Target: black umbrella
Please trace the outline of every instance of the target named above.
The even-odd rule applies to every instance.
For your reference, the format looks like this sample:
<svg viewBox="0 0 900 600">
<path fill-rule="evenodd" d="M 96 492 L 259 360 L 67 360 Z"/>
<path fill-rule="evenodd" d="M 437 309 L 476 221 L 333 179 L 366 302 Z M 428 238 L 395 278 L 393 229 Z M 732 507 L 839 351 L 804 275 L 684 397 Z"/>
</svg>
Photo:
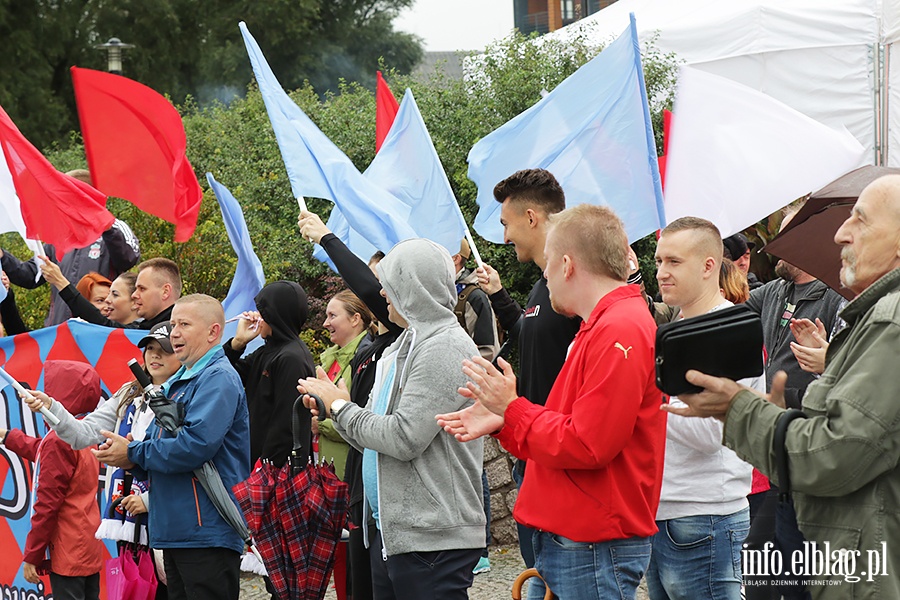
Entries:
<svg viewBox="0 0 900 600">
<path fill-rule="evenodd" d="M 834 243 L 834 237 L 843 222 L 850 216 L 851 210 L 863 189 L 873 181 L 884 175 L 900 174 L 900 168 L 866 166 L 847 173 L 811 195 L 801 209 L 777 236 L 770 241 L 762 250 L 783 260 L 814 276 L 848 299 L 852 299 L 853 293 L 841 286 L 839 276 L 841 267 L 840 246 Z"/>
</svg>

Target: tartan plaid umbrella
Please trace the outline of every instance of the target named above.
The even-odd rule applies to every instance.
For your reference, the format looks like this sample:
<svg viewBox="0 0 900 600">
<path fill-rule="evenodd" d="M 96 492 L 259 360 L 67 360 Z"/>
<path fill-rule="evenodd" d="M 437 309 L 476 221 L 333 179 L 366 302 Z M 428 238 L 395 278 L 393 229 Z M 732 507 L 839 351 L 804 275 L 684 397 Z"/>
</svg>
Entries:
<svg viewBox="0 0 900 600">
<path fill-rule="evenodd" d="M 308 456 L 299 456 L 302 445 L 296 436 L 299 431 L 298 398 L 294 405 L 293 430 L 295 434 L 294 449 L 289 461 L 278 471 L 270 464 L 260 466 L 246 481 L 235 486 L 234 491 L 253 535 L 253 539 L 279 598 L 286 600 L 320 600 L 324 598 L 335 561 L 335 550 L 348 517 L 348 486 L 336 477 L 333 467 L 311 465 Z"/>
<path fill-rule="evenodd" d="M 287 575 L 289 568 L 280 530 L 281 525 L 278 516 L 278 510 L 275 500 L 275 492 L 279 470 L 266 460 L 257 467 L 248 479 L 232 488 L 246 520 L 257 549 L 273 586 L 281 597 L 290 597 Z"/>
<path fill-rule="evenodd" d="M 335 561 L 335 550 L 347 521 L 348 497 L 348 486 L 338 479 L 331 466 L 316 466 L 311 464 L 304 467 L 295 475 L 290 476 L 283 484 L 276 487 L 276 503 L 279 509 L 281 527 L 290 563 L 294 568 L 290 576 L 294 577 L 294 587 L 306 594 L 295 597 L 307 600 L 324 598 Z M 291 469 L 290 465 L 285 465 L 283 472 Z"/>
</svg>

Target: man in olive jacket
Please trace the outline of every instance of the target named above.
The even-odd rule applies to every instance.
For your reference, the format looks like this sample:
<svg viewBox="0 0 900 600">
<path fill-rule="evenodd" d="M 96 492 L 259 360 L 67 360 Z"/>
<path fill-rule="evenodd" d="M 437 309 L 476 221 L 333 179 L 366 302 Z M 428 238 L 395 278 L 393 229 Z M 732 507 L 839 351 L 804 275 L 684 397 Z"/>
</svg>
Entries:
<svg viewBox="0 0 900 600">
<path fill-rule="evenodd" d="M 785 444 L 790 466 L 790 475 L 799 527 L 809 541 L 803 553 L 783 558 L 782 575 L 786 578 L 809 575 L 808 588 L 814 599 L 863 598 L 867 599 L 900 598 L 900 393 L 897 359 L 900 354 L 900 176 L 894 175 L 878 178 L 862 192 L 851 214 L 834 236 L 842 248 L 841 284 L 858 295 L 839 315 L 849 324 L 830 342 L 824 374 L 809 386 L 802 402 L 807 418 L 791 422 Z M 769 401 L 729 380 L 691 371 L 687 380 L 706 389 L 703 393 L 681 398 L 689 407 L 671 410 L 687 416 L 716 416 L 725 422 L 724 443 L 768 476 L 777 480 L 773 439 L 775 425 L 784 410 L 775 404 L 782 403 L 786 377 L 781 373 L 773 383 Z M 825 572 L 823 562 L 828 562 L 829 572 Z"/>
</svg>

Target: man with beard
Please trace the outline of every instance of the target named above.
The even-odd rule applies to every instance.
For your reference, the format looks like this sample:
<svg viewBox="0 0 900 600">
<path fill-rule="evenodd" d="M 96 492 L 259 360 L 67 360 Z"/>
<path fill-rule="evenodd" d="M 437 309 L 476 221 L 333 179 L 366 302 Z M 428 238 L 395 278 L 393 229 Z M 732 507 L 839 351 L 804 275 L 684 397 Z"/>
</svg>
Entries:
<svg viewBox="0 0 900 600">
<path fill-rule="evenodd" d="M 806 557 L 791 564 L 791 574 L 810 567 L 810 553 L 830 546 L 836 559 L 832 566 L 845 571 L 836 577 L 834 568 L 811 581 L 809 589 L 814 600 L 853 598 L 876 599 L 900 597 L 900 555 L 891 545 L 900 533 L 900 447 L 897 443 L 900 424 L 900 381 L 895 372 L 900 343 L 900 175 L 881 177 L 863 190 L 851 213 L 835 235 L 835 243 L 842 245 L 840 282 L 856 296 L 839 315 L 848 325 L 832 338 L 822 376 L 809 385 L 803 397 L 803 409 L 808 418 L 793 421 L 787 429 L 783 445 L 789 460 L 791 482 L 799 526 L 811 545 Z M 705 390 L 700 394 L 681 396 L 687 407 L 664 409 L 684 416 L 715 417 L 725 422 L 723 443 L 771 478 L 776 474 L 776 455 L 773 449 L 776 425 L 781 420 L 785 375 L 775 375 L 768 400 L 730 380 L 688 370 L 687 380 Z"/>
<path fill-rule="evenodd" d="M 802 395 L 806 388 L 815 378 L 814 374 L 803 371 L 791 349 L 791 342 L 795 340 L 790 328 L 791 321 L 804 318 L 814 322 L 818 318 L 830 330 L 836 320 L 844 298 L 811 275 L 780 259 L 775 268 L 778 278 L 752 291 L 745 306 L 759 315 L 763 323 L 764 343 L 767 355 L 765 368 L 767 391 L 771 391 L 773 377 L 781 369 L 788 374 L 788 386 L 785 391 L 785 400 L 788 408 L 800 408 Z M 786 213 L 781 226 L 782 231 L 797 212 L 799 207 Z"/>
</svg>

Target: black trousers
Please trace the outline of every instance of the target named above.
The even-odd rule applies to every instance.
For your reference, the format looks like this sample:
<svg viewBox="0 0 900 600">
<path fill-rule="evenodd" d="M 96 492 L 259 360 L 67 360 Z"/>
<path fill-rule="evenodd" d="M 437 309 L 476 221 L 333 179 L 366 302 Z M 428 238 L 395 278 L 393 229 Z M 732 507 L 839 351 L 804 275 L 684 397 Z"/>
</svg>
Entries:
<svg viewBox="0 0 900 600">
<path fill-rule="evenodd" d="M 482 553 L 482 548 L 428 552 L 415 552 L 393 555 L 384 560 L 382 554 L 382 534 L 378 531 L 374 538 L 370 538 L 370 551 L 372 574 L 373 596 L 375 600 L 419 600 L 430 598 L 445 600 L 468 600 L 468 589 L 472 584 L 474 576 L 472 572 Z"/>
<path fill-rule="evenodd" d="M 238 600 L 240 591 L 239 577 L 240 561 L 240 554 L 232 550 L 221 548 L 185 548 L 181 549 L 163 549 L 169 600 Z"/>
<path fill-rule="evenodd" d="M 803 549 L 804 538 L 798 527 L 792 502 L 782 503 L 778 497 L 778 489 L 773 485 L 770 490 L 751 496 L 751 511 L 756 513 L 751 519 L 751 527 L 744 546 L 750 550 L 762 549 L 766 543 L 774 543 L 774 550 L 780 552 L 784 564 L 788 564 L 795 551 Z M 774 580 L 779 579 L 783 580 L 792 578 L 781 578 L 770 576 L 745 576 L 745 580 L 752 583 L 744 588 L 747 600 L 809 600 L 810 594 L 803 583 L 784 585 L 775 585 Z"/>
<path fill-rule="evenodd" d="M 373 600 L 371 562 L 368 549 L 364 547 L 363 529 L 358 527 L 350 530 L 350 536 L 347 550 L 349 587 L 350 593 L 353 600 Z M 377 533 L 377 528 L 373 525 L 366 525 L 369 529 L 368 535 L 370 542 L 374 543 L 374 539 Z"/>
<path fill-rule="evenodd" d="M 51 572 L 49 576 L 54 600 L 99 600 L 100 586 L 100 576 L 99 572 L 89 576 L 66 576 L 57 574 Z"/>
</svg>

